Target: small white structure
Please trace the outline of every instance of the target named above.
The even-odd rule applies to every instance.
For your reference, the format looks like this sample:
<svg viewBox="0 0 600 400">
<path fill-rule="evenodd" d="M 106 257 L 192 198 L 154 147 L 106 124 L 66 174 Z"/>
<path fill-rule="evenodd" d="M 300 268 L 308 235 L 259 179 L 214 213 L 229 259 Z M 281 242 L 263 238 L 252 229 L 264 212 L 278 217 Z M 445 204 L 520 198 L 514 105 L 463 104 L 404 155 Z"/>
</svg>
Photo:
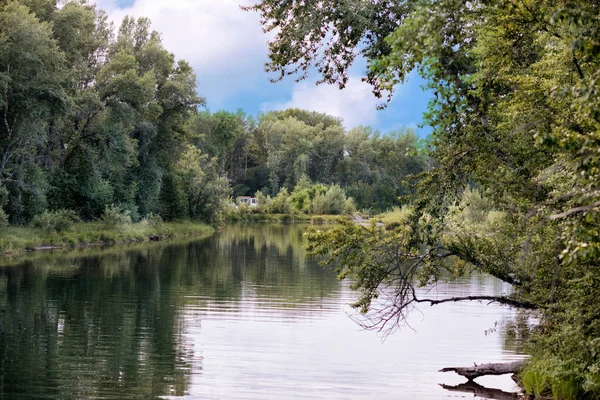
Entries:
<svg viewBox="0 0 600 400">
<path fill-rule="evenodd" d="M 239 203 L 247 204 L 251 206 L 256 206 L 258 205 L 257 201 L 255 197 L 247 196 L 240 196 L 236 198 Z"/>
</svg>

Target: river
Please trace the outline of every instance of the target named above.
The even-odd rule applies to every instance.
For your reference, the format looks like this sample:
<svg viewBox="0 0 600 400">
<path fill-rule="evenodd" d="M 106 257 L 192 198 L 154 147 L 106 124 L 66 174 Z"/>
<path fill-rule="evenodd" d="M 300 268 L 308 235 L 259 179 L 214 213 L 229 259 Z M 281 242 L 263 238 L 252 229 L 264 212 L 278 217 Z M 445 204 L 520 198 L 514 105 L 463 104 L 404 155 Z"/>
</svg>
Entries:
<svg viewBox="0 0 600 400">
<path fill-rule="evenodd" d="M 353 311 L 348 305 L 356 296 L 345 282 L 338 281 L 333 270 L 305 257 L 302 235 L 305 225 L 233 225 L 207 239 L 191 241 L 38 254 L 0 267 L 0 399 L 140 399 L 163 398 L 218 399 L 420 399 L 475 398 L 473 394 L 445 390 L 439 384 L 456 385 L 465 380 L 455 375 L 436 372 L 443 367 L 520 359 L 518 342 L 508 340 L 506 324 L 516 316 L 505 306 L 470 303 L 448 303 L 433 307 L 423 306 L 411 315 L 407 326 L 384 339 L 375 332 L 361 330 L 351 316 Z M 441 297 L 480 293 L 497 294 L 508 292 L 509 287 L 490 276 L 474 275 L 460 280 L 438 285 L 431 294 Z M 517 390 L 509 376 L 479 378 L 479 383 L 507 392 Z"/>
</svg>

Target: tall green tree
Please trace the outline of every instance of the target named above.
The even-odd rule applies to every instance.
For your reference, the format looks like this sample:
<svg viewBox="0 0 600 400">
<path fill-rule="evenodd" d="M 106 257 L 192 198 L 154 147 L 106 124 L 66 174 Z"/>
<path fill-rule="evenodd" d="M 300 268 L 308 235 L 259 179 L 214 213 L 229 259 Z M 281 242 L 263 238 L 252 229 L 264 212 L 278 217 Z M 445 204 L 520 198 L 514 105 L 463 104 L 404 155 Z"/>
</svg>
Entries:
<svg viewBox="0 0 600 400">
<path fill-rule="evenodd" d="M 41 212 L 45 207 L 45 196 L 46 188 L 45 177 L 40 173 L 36 158 L 39 149 L 47 145 L 46 135 L 52 128 L 51 121 L 66 108 L 67 96 L 65 89 L 66 78 L 65 57 L 53 36 L 52 25 L 47 22 L 42 22 L 24 5 L 17 2 L 8 2 L 0 5 L 0 113 L 2 121 L 0 125 L 0 186 L 5 186 L 9 191 L 9 200 L 6 208 L 12 222 L 22 222 L 26 217 L 25 212 Z"/>
</svg>

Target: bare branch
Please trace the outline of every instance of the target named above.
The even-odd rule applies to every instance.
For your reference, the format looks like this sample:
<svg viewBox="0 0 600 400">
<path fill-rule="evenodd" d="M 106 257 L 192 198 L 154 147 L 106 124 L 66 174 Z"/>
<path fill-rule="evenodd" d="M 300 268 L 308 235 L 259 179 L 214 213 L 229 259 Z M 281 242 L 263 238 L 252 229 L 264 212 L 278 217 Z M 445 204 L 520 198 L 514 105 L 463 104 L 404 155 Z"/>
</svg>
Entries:
<svg viewBox="0 0 600 400">
<path fill-rule="evenodd" d="M 490 303 L 497 303 L 511 306 L 517 308 L 525 309 L 534 310 L 538 308 L 535 304 L 529 302 L 523 301 L 519 301 L 503 296 L 463 296 L 461 297 L 455 297 L 437 300 L 429 299 L 419 299 L 415 298 L 415 301 L 419 303 L 430 303 L 431 306 L 449 302 L 470 301 L 487 301 Z"/>
</svg>

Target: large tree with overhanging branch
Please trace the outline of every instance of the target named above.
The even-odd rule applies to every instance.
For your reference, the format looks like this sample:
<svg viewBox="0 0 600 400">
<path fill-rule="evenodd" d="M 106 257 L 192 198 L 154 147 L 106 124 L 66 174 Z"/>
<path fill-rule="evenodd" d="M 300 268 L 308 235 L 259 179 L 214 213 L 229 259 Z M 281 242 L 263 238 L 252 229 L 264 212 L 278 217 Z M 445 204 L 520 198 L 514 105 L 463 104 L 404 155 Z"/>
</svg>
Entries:
<svg viewBox="0 0 600 400">
<path fill-rule="evenodd" d="M 338 263 L 342 277 L 351 277 L 361 296 L 355 305 L 369 317 L 369 326 L 379 329 L 400 325 L 412 307 L 419 303 L 439 304 L 440 300 L 418 297 L 414 284 L 431 285 L 450 272 L 453 276 L 479 269 L 513 285 L 510 296 L 471 296 L 441 301 L 478 300 L 495 301 L 515 307 L 540 310 L 541 322 L 531 340 L 532 357 L 525 372 L 539 376 L 556 398 L 597 398 L 600 394 L 600 309 L 595 301 L 600 293 L 600 2 L 596 0 L 373 0 L 297 1 L 263 0 L 247 9 L 259 12 L 264 29 L 272 34 L 267 70 L 275 73 L 275 80 L 291 74 L 302 80 L 314 67 L 321 75 L 321 81 L 345 87 L 350 67 L 357 57 L 365 57 L 369 64 L 364 77 L 377 96 L 391 96 L 412 70 L 421 73 L 433 95 L 425 120 L 433 129 L 431 145 L 432 168 L 422 175 L 411 207 L 406 210 L 404 223 L 389 232 L 350 224 L 310 235 L 312 251 L 330 255 L 330 261 Z M 383 294 L 391 297 L 391 302 L 373 301 Z"/>
</svg>

